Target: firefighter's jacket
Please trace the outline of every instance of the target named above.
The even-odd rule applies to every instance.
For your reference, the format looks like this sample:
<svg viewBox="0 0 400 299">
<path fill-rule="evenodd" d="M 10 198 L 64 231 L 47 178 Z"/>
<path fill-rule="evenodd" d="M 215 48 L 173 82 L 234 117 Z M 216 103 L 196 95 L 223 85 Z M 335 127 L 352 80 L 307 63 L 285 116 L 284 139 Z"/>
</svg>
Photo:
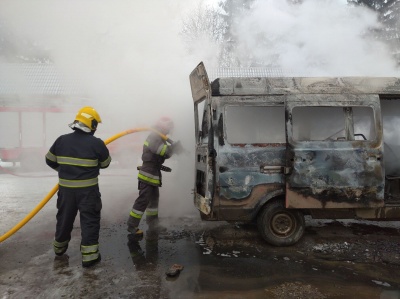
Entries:
<svg viewBox="0 0 400 299">
<path fill-rule="evenodd" d="M 139 170 L 138 179 L 148 184 L 156 186 L 161 186 L 161 167 L 165 160 L 172 156 L 172 147 L 165 142 L 159 135 L 155 133 L 151 133 L 147 138 L 143 146 L 143 150 L 142 159 L 143 163 Z"/>
<path fill-rule="evenodd" d="M 60 136 L 51 147 L 49 151 L 46 155 L 46 162 L 48 166 L 58 171 L 59 177 L 59 185 L 64 187 L 73 188 L 80 188 L 94 186 L 98 184 L 99 169 L 108 167 L 111 161 L 108 148 L 102 140 L 90 134 L 76 129 L 73 133 Z"/>
</svg>

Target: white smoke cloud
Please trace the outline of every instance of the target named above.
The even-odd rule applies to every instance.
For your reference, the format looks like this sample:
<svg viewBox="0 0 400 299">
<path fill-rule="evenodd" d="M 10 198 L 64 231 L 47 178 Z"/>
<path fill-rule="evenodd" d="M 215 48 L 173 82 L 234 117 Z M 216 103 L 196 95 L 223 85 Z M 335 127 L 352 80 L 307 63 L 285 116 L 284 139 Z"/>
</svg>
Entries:
<svg viewBox="0 0 400 299">
<path fill-rule="evenodd" d="M 189 85 L 187 80 L 188 74 L 197 62 L 185 61 L 184 50 L 178 36 L 180 11 L 185 8 L 184 1 L 177 1 L 165 3 L 158 1 L 147 1 L 139 4 L 131 1 L 40 1 L 3 1 L 0 5 L 0 16 L 19 39 L 24 38 L 32 41 L 49 51 L 55 64 L 67 75 L 80 82 L 87 93 L 96 100 L 96 109 L 119 114 L 118 121 L 126 125 L 153 122 L 159 114 L 174 114 L 179 107 L 176 101 L 177 96 L 189 96 L 188 102 L 190 103 Z"/>
<path fill-rule="evenodd" d="M 98 109 L 103 121 L 96 134 L 104 139 L 126 129 L 153 125 L 160 115 L 169 115 L 175 122 L 175 128 L 172 139 L 179 139 L 188 150 L 193 151 L 194 143 L 194 130 L 193 105 L 190 91 L 189 74 L 200 61 L 200 57 L 187 56 L 179 34 L 182 17 L 194 4 L 184 0 L 170 1 L 151 0 L 142 2 L 121 0 L 112 1 L 100 0 L 67 0 L 57 1 L 39 0 L 35 1 L 23 0 L 12 1 L 6 0 L 0 2 L 0 19 L 10 32 L 19 46 L 24 39 L 49 52 L 53 62 L 63 75 L 78 83 L 89 99 L 88 103 Z M 193 155 L 174 158 L 176 166 L 172 175 L 179 177 L 180 181 L 171 190 L 174 203 L 165 208 L 181 207 L 179 211 L 194 209 L 190 193 L 193 186 Z M 137 193 L 136 170 L 132 172 L 132 195 L 125 208 L 128 214 Z M 175 174 L 180 164 L 191 165 L 190 175 Z M 144 138 L 148 133 L 135 133 Z M 161 191 L 161 200 L 168 180 Z M 65 123 L 66 133 L 71 132 Z M 109 170 L 103 170 L 104 175 Z"/>
<path fill-rule="evenodd" d="M 240 16 L 233 29 L 233 33 L 238 37 L 237 56 L 245 60 L 246 55 L 250 52 L 253 59 L 288 70 L 312 76 L 389 76 L 399 74 L 388 47 L 375 39 L 368 33 L 370 29 L 380 28 L 376 13 L 363 7 L 351 7 L 339 0 L 306 0 L 301 4 L 291 4 L 286 1 L 274 0 L 256 1 L 250 13 Z"/>
<path fill-rule="evenodd" d="M 170 209 L 169 214 L 182 214 L 193 208 L 191 191 L 194 177 L 194 127 L 193 108 L 188 77 L 193 68 L 203 59 L 208 67 L 218 54 L 214 46 L 199 43 L 194 55 L 188 55 L 179 34 L 182 20 L 200 1 L 175 0 L 171 1 L 150 0 L 146 1 L 108 0 L 2 0 L 0 4 L 0 19 L 17 41 L 15 45 L 23 45 L 22 40 L 30 40 L 36 47 L 47 51 L 58 68 L 64 75 L 78 82 L 102 117 L 103 122 L 98 131 L 104 138 L 129 128 L 153 124 L 160 115 L 170 115 L 175 121 L 175 129 L 172 138 L 180 139 L 185 147 L 191 152 L 188 156 L 176 157 L 171 163 L 174 172 L 165 175 L 164 185 L 161 190 L 161 205 Z M 257 2 L 250 14 L 241 16 L 234 30 L 238 37 L 237 56 L 242 57 L 241 53 L 249 53 L 258 60 L 276 63 L 284 69 L 297 70 L 313 75 L 389 75 L 396 73 L 393 62 L 385 45 L 367 36 L 368 29 L 379 27 L 375 13 L 362 8 L 350 8 L 338 0 L 306 0 L 303 4 L 294 6 L 282 0 L 264 0 Z M 132 172 L 132 193 L 136 191 L 136 172 Z M 132 195 L 131 201 L 125 205 L 128 211 L 136 196 Z M 167 203 L 162 202 L 164 195 L 169 195 L 171 201 Z"/>
</svg>

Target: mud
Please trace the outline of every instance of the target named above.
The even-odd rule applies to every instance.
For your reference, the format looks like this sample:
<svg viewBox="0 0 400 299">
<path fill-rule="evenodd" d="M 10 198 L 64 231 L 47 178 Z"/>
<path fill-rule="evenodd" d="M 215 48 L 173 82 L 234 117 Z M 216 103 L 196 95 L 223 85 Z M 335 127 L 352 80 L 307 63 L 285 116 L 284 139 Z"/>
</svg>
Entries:
<svg viewBox="0 0 400 299">
<path fill-rule="evenodd" d="M 136 195 L 136 182 L 131 176 L 103 177 L 101 183 L 103 202 L 102 226 L 100 240 L 101 262 L 92 268 L 82 268 L 79 249 L 80 239 L 80 226 L 77 218 L 67 255 L 56 260 L 51 246 L 55 225 L 55 199 L 51 200 L 27 225 L 0 245 L 0 298 L 231 298 L 376 298 L 385 299 L 400 298 L 400 222 L 317 221 L 306 218 L 307 227 L 305 235 L 298 244 L 290 247 L 273 247 L 263 241 L 254 225 L 220 222 L 202 222 L 194 207 L 190 212 L 163 215 L 163 209 L 167 209 L 169 199 L 174 193 L 167 188 L 161 190 L 161 223 L 166 229 L 150 230 L 143 220 L 141 224 L 146 236 L 140 241 L 129 239 L 125 227 L 125 220 Z M 0 173 L 1 186 L 0 234 L 4 233 L 23 218 L 45 195 L 54 186 L 55 178 L 22 178 Z M 184 267 L 176 277 L 168 277 L 165 273 L 175 263 Z M 182 198 L 182 205 L 186 202 L 193 203 L 189 193 L 188 198 Z"/>
</svg>

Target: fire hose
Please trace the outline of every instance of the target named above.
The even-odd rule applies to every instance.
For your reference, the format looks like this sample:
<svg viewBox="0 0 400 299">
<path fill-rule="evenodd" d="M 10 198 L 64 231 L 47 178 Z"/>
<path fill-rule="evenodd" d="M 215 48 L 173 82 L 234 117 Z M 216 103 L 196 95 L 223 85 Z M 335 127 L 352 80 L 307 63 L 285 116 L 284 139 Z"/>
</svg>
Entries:
<svg viewBox="0 0 400 299">
<path fill-rule="evenodd" d="M 44 206 L 53 196 L 57 191 L 60 185 L 56 184 L 51 190 L 43 199 L 29 214 L 10 230 L 6 233 L 0 237 L 0 243 L 4 241 L 16 232 L 21 228 L 41 210 Z M 165 135 L 154 129 L 149 127 L 144 127 L 142 128 L 136 128 L 123 131 L 111 137 L 104 141 L 106 145 L 116 140 L 117 139 L 126 135 L 142 131 L 152 131 L 158 134 L 164 140 L 171 144 L 174 142 Z"/>
</svg>

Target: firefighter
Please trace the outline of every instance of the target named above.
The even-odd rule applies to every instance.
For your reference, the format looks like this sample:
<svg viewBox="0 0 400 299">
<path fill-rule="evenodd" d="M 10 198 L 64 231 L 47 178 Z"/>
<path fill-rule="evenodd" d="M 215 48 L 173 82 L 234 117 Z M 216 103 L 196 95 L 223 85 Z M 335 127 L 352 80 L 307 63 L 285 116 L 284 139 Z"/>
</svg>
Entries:
<svg viewBox="0 0 400 299">
<path fill-rule="evenodd" d="M 80 248 L 82 256 L 82 267 L 89 267 L 97 263 L 102 259 L 99 250 L 99 235 L 102 204 L 98 183 L 99 169 L 108 167 L 111 161 L 108 149 L 101 139 L 93 136 L 101 119 L 96 110 L 91 107 L 83 107 L 78 112 L 73 123 L 68 125 L 74 132 L 60 136 L 51 147 L 46 155 L 46 164 L 58 172 L 59 180 L 59 187 L 57 203 L 57 220 L 55 238 L 52 245 L 57 256 L 62 256 L 67 250 L 70 239 L 74 221 L 78 211 L 80 212 L 81 234 L 81 243 Z"/>
<path fill-rule="evenodd" d="M 143 236 L 143 232 L 139 228 L 139 224 L 145 211 L 146 213 L 146 221 L 150 226 L 157 227 L 158 223 L 159 188 L 162 184 L 161 173 L 161 169 L 165 169 L 170 171 L 170 169 L 163 166 L 163 163 L 175 153 L 179 153 L 181 150 L 180 142 L 173 143 L 172 145 L 168 145 L 166 141 L 162 139 L 160 135 L 154 132 L 151 132 L 144 143 L 143 147 L 142 160 L 143 162 L 141 167 L 139 167 L 138 182 L 139 195 L 134 204 L 130 213 L 127 223 L 127 228 L 130 233 L 135 235 L 139 239 Z M 174 126 L 173 121 L 168 117 L 162 117 L 157 122 L 155 126 L 156 130 L 165 135 L 169 134 Z"/>
</svg>

